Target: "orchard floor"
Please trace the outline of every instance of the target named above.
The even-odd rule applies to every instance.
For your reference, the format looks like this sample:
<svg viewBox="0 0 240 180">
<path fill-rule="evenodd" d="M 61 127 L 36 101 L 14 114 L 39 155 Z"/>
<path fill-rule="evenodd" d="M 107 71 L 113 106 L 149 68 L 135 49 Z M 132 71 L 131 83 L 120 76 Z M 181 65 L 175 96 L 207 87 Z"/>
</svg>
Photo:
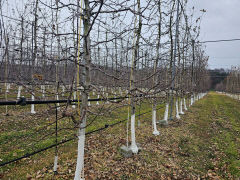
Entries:
<svg viewBox="0 0 240 180">
<path fill-rule="evenodd" d="M 160 136 L 152 136 L 151 113 L 141 117 L 141 123 L 139 127 L 136 126 L 136 138 L 142 149 L 139 153 L 130 158 L 124 158 L 120 153 L 119 147 L 126 143 L 126 123 L 98 132 L 86 137 L 85 158 L 85 179 L 129 179 L 133 180 L 140 179 L 157 179 L 240 179 L 240 102 L 223 95 L 211 91 L 207 96 L 195 103 L 185 114 L 181 116 L 181 120 L 174 120 L 169 122 L 169 126 L 165 127 L 158 125 Z M 0 168 L 0 179 L 73 179 L 76 164 L 77 150 L 77 144 L 75 140 L 59 147 L 59 160 L 58 175 L 53 174 L 54 149 L 49 150 L 7 166 Z M 163 108 L 159 113 L 163 114 Z"/>
</svg>

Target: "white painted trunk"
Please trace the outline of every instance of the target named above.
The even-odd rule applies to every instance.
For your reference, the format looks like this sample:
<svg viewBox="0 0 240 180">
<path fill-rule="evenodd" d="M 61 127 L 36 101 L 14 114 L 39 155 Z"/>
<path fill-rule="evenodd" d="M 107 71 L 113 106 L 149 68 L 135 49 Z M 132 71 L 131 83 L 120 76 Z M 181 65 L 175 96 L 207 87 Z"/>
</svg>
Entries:
<svg viewBox="0 0 240 180">
<path fill-rule="evenodd" d="M 178 106 L 178 100 L 176 100 L 176 118 L 179 119 L 180 119 L 179 111 Z"/>
<path fill-rule="evenodd" d="M 35 108 L 34 104 L 31 104 L 31 114 L 35 114 L 36 112 L 35 113 Z M 34 101 L 35 100 L 34 93 L 32 93 L 31 100 Z"/>
<path fill-rule="evenodd" d="M 193 98 L 193 105 L 196 101 L 196 95 L 194 95 Z"/>
<path fill-rule="evenodd" d="M 84 154 L 85 138 L 85 134 L 86 118 L 81 124 L 80 126 L 78 140 L 78 147 L 77 164 L 75 174 L 74 180 L 84 180 Z"/>
<path fill-rule="evenodd" d="M 156 120 L 156 109 L 153 109 L 152 113 L 152 117 L 153 131 L 153 135 L 155 135 L 155 136 L 160 134 L 158 130 L 157 131 Z"/>
<path fill-rule="evenodd" d="M 57 110 L 61 109 L 60 108 L 60 104 L 58 102 L 57 104 Z M 56 100 L 59 100 L 59 95 L 57 93 L 56 98 Z"/>
<path fill-rule="evenodd" d="M 43 85 L 42 88 L 42 97 L 45 98 L 45 85 Z"/>
<path fill-rule="evenodd" d="M 187 111 L 188 110 L 187 107 L 186 103 L 186 99 L 185 98 L 183 99 L 184 103 L 184 110 Z"/>
<path fill-rule="evenodd" d="M 89 101 L 88 102 L 88 106 L 91 106 L 91 102 Z M 90 99 L 88 96 L 88 100 Z"/>
<path fill-rule="evenodd" d="M 131 117 L 131 144 L 130 148 L 132 151 L 132 152 L 136 154 L 137 152 L 138 154 L 138 148 L 136 144 L 135 133 L 135 114 L 132 114 Z"/>
<path fill-rule="evenodd" d="M 138 127 L 140 127 L 141 123 L 139 118 L 137 122 L 138 122 Z"/>
<path fill-rule="evenodd" d="M 11 84 L 7 84 L 6 87 L 6 93 L 9 93 L 10 85 Z"/>
<path fill-rule="evenodd" d="M 73 99 L 76 100 L 76 91 L 74 91 L 73 94 Z M 75 110 L 76 106 L 75 104 L 71 106 L 73 107 L 71 108 L 74 108 Z"/>
<path fill-rule="evenodd" d="M 169 107 L 169 103 L 166 103 L 166 106 L 164 116 L 164 121 L 168 122 L 168 115 Z"/>
<path fill-rule="evenodd" d="M 57 170 L 58 164 L 57 166 L 58 162 L 58 156 L 55 156 L 54 161 L 54 166 L 53 171 L 56 172 L 57 172 Z"/>
<path fill-rule="evenodd" d="M 99 105 L 99 101 L 98 102 L 97 100 L 96 105 Z M 100 96 L 98 94 L 97 98 L 99 99 Z"/>
<path fill-rule="evenodd" d="M 180 103 L 180 114 L 183 115 L 184 114 L 183 109 L 183 102 L 181 98 Z"/>
<path fill-rule="evenodd" d="M 21 95 L 22 86 L 19 86 L 18 89 L 17 99 L 20 99 Z"/>
</svg>

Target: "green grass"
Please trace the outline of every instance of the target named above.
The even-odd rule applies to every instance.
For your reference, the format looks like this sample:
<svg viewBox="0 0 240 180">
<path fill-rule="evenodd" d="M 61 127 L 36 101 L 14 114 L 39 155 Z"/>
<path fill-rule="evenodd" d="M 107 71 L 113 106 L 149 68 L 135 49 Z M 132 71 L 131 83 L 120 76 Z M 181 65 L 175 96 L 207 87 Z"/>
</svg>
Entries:
<svg viewBox="0 0 240 180">
<path fill-rule="evenodd" d="M 158 126 L 161 136 L 153 136 L 152 131 L 151 112 L 135 119 L 141 122 L 139 128 L 136 121 L 136 138 L 138 143 L 140 143 L 142 150 L 139 154 L 127 159 L 121 156 L 119 149 L 121 145 L 126 144 L 126 123 L 123 123 L 118 126 L 87 136 L 86 140 L 85 157 L 85 173 L 86 179 L 105 179 L 106 177 L 114 179 L 168 179 L 196 179 L 199 177 L 205 179 L 236 179 L 240 177 L 240 102 L 232 99 L 226 96 L 211 92 L 205 97 L 193 105 L 185 115 L 182 115 L 180 121 L 175 120 L 169 122 L 169 126 Z M 0 174 L 4 175 L 4 179 L 16 179 L 15 173 L 19 179 L 26 179 L 26 177 L 31 177 L 35 178 L 40 175 L 44 179 L 73 179 L 76 164 L 77 146 L 76 140 L 59 146 L 59 175 L 54 176 L 52 170 L 53 163 L 54 149 L 49 150 L 0 169 Z M 38 128 L 42 128 L 46 123 L 54 121 L 54 113 L 49 115 L 35 116 L 21 120 L 18 119 L 22 112 L 26 111 L 25 107 L 21 107 L 20 111 L 14 115 L 17 109 L 12 109 L 12 114 L 0 129 L 0 143 L 11 141 L 4 148 L 6 153 L 8 149 L 10 155 L 4 158 L 11 158 L 26 151 L 26 148 L 19 148 L 15 151 L 14 144 L 21 147 L 28 142 L 14 141 L 14 138 L 25 135 L 32 136 L 32 133 Z M 110 105 L 103 108 L 105 115 L 97 117 L 91 126 L 87 127 L 87 132 L 97 129 L 104 126 L 127 118 L 128 110 L 127 106 L 114 109 L 114 105 Z M 151 110 L 152 107 L 149 101 L 144 101 L 141 105 L 141 110 L 137 105 L 136 113 L 142 113 Z M 40 148 L 48 145 L 54 142 L 54 136 L 45 139 L 38 144 L 35 144 L 34 148 Z M 163 118 L 164 108 L 164 104 L 160 104 L 157 116 L 159 120 Z M 65 119 L 60 122 L 60 127 L 64 127 L 72 125 L 70 119 Z M 60 135 L 59 140 L 65 137 L 69 131 L 64 131 Z M 90 109 L 97 113 L 99 109 L 94 106 Z M 95 117 L 92 115 L 88 117 L 88 123 Z M 47 106 L 42 106 L 39 110 L 44 110 Z M 109 108 L 113 109 L 109 115 Z M 39 138 L 34 134 L 32 138 Z M 54 127 L 48 131 L 54 131 Z M 0 109 L 2 112 L 5 108 Z M 49 117 L 48 121 L 45 120 Z"/>
<path fill-rule="evenodd" d="M 195 122 L 190 126 L 190 132 L 193 137 L 189 140 L 183 144 L 183 152 L 184 150 L 195 160 L 191 161 L 188 161 L 188 167 L 193 166 L 196 171 L 216 170 L 216 174 L 225 179 L 238 178 L 240 177 L 240 165 L 239 163 L 240 157 L 239 153 L 240 149 L 240 145 L 239 140 L 237 140 L 240 136 L 239 132 L 240 124 L 240 112 L 239 114 L 240 103 L 225 96 L 214 93 L 210 93 L 207 98 L 197 103 L 192 110 L 194 113 L 194 118 Z M 195 109 L 199 107 L 199 110 Z"/>
<path fill-rule="evenodd" d="M 55 120 L 55 112 L 47 113 L 44 111 L 50 107 L 46 105 L 36 105 L 35 109 L 38 112 L 35 116 L 25 112 L 30 112 L 30 106 L 8 106 L 10 116 L 4 116 L 5 107 L 0 107 L 1 118 L 4 118 L 3 123 L 0 129 L 0 143 L 1 161 L 4 162 L 45 147 L 46 147 L 55 143 L 54 130 L 55 126 L 54 122 Z M 88 126 L 86 132 L 89 132 L 103 127 L 107 124 L 112 124 L 127 118 L 127 113 L 128 109 L 125 105 L 125 107 L 118 108 L 119 104 L 111 104 L 103 106 L 101 109 L 100 106 L 95 106 L 93 102 L 91 110 L 99 115 L 98 112 L 104 113 L 104 116 L 98 116 L 97 118 L 93 115 L 88 116 L 88 122 L 94 120 L 92 124 Z M 58 133 L 58 141 L 70 138 L 77 133 L 77 128 L 72 130 L 65 130 Z M 64 118 L 58 121 L 58 128 L 73 127 L 73 124 L 69 118 Z M 145 102 L 141 103 L 141 109 L 139 112 L 139 106 L 137 109 L 137 114 L 150 110 L 149 103 Z M 11 164 L 0 169 L 0 174 L 10 168 L 10 169 L 14 167 L 14 164 Z M 39 141 L 40 138 L 51 131 L 53 135 L 47 136 Z M 113 108 L 114 110 L 109 112 L 109 108 Z M 50 127 L 46 126 L 50 123 L 53 123 Z M 23 171 L 22 175 L 25 176 L 26 171 Z M 75 115 L 75 118 L 78 119 L 78 116 Z M 34 158 L 39 156 L 37 154 Z M 61 117 L 61 113 L 59 116 Z"/>
</svg>

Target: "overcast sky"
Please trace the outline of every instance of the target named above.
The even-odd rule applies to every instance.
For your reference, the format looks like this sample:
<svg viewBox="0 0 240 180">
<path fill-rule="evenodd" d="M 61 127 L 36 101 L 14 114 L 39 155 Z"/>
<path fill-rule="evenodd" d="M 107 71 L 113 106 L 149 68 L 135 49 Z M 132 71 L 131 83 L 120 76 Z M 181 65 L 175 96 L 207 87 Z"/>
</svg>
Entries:
<svg viewBox="0 0 240 180">
<path fill-rule="evenodd" d="M 196 14 L 200 14 L 201 9 L 207 10 L 203 17 L 201 25 L 201 31 L 200 40 L 203 41 L 209 40 L 228 39 L 232 39 L 236 38 L 240 39 L 240 0 L 189 0 L 189 7 L 195 6 Z M 206 52 L 210 57 L 209 64 L 209 68 L 231 68 L 232 64 L 233 66 L 240 65 L 240 41 L 231 42 L 211 43 L 206 44 Z"/>
<path fill-rule="evenodd" d="M 207 11 L 204 14 L 201 25 L 200 41 L 216 40 L 223 39 L 229 39 L 240 38 L 240 0 L 188 0 L 190 10 L 194 5 L 195 9 L 195 16 L 196 18 L 203 13 L 199 10 L 205 9 Z M 210 57 L 209 62 L 209 68 L 231 68 L 231 66 L 235 66 L 240 65 L 240 41 L 236 41 L 234 42 L 230 42 L 210 43 L 206 44 L 206 54 Z M 18 0 L 9 0 L 9 2 L 18 2 Z"/>
</svg>

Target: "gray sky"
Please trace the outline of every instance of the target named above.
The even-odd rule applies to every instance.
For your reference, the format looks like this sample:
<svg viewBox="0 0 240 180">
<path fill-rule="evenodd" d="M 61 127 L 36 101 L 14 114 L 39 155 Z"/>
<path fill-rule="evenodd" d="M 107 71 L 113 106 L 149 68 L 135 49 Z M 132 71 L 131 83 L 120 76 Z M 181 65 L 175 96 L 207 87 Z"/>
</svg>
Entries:
<svg viewBox="0 0 240 180">
<path fill-rule="evenodd" d="M 189 10 L 194 6 L 195 8 L 195 18 L 199 17 L 202 14 L 201 9 L 207 10 L 202 19 L 201 28 L 200 41 L 214 40 L 225 39 L 229 39 L 240 38 L 240 22 L 239 18 L 240 14 L 240 0 L 188 0 Z M 209 68 L 231 68 L 231 66 L 235 66 L 240 65 L 240 41 L 236 41 L 234 42 L 230 42 L 210 43 L 206 44 L 206 54 L 210 57 L 209 62 Z M 9 0 L 9 2 L 14 2 L 16 7 L 20 5 L 17 2 L 21 4 L 19 0 Z"/>
<path fill-rule="evenodd" d="M 200 40 L 203 41 L 209 40 L 228 39 L 240 38 L 240 18 L 239 20 L 240 12 L 240 0 L 189 0 L 189 7 L 195 6 L 195 10 L 196 14 L 201 14 L 200 9 L 205 9 L 207 12 L 204 14 L 201 25 L 201 31 Z M 232 64 L 233 66 L 240 65 L 240 41 L 231 42 L 211 43 L 206 44 L 206 52 L 210 57 L 209 64 L 209 68 L 231 68 Z"/>
</svg>

